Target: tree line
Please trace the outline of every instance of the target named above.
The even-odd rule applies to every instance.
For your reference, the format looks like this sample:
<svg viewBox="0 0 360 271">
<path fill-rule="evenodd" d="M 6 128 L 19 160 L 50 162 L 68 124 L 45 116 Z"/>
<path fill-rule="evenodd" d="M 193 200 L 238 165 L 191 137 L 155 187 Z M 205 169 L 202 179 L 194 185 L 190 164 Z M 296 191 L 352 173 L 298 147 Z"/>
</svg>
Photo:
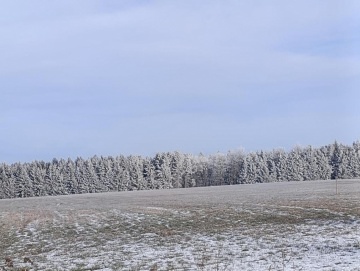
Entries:
<svg viewBox="0 0 360 271">
<path fill-rule="evenodd" d="M 270 151 L 247 152 L 243 151 L 231 151 L 225 154 L 218 153 L 211 155 L 194 155 L 177 152 L 168 152 L 158 153 L 153 157 L 130 156 L 104 157 L 95 156 L 88 159 L 79 158 L 73 159 L 54 159 L 50 162 L 36 161 L 29 163 L 0 164 L 0 198 L 18 198 L 40 196 L 59 195 L 153 189 L 164 189 L 209 186 L 262 183 L 269 182 L 318 180 L 353 178 L 360 177 L 360 142 L 356 141 L 351 145 L 345 145 L 335 142 L 331 144 L 317 148 L 311 147 L 296 147 L 288 151 L 277 149 Z"/>
</svg>

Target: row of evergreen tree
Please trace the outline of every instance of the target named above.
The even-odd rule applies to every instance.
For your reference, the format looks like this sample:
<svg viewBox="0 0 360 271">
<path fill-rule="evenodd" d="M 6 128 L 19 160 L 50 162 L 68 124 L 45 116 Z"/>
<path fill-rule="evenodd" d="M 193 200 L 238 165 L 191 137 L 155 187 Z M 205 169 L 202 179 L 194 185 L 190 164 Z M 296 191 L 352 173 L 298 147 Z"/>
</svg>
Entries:
<svg viewBox="0 0 360 271">
<path fill-rule="evenodd" d="M 201 154 L 196 156 L 177 152 L 158 153 L 153 157 L 130 156 L 104 157 L 95 156 L 89 159 L 78 158 L 74 161 L 70 159 L 55 159 L 51 162 L 35 161 L 30 163 L 0 164 L 0 199 L 10 198 L 72 194 L 151 189 L 161 189 L 208 186 L 288 181 L 304 181 L 308 180 L 352 178 L 360 177 L 360 142 L 356 141 L 350 146 L 341 144 L 337 142 L 320 148 L 306 147 L 296 147 L 289 151 L 279 149 L 267 152 L 261 151 L 247 153 L 243 151 L 229 152 L 225 154 L 218 154 L 207 156 Z"/>
</svg>

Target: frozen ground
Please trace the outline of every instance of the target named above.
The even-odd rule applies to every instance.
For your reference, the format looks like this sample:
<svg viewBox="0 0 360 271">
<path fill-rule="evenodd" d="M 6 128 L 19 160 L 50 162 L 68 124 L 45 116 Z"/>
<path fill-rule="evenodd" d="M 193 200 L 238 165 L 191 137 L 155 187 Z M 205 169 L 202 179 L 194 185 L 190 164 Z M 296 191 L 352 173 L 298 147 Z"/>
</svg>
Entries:
<svg viewBox="0 0 360 271">
<path fill-rule="evenodd" d="M 339 180 L 337 196 L 334 181 L 296 182 L 229 186 L 153 191 L 143 191 L 4 200 L 0 200 L 0 269 L 11 270 L 191 270 L 360 270 L 360 180 Z M 10 257 L 13 262 L 14 268 L 5 266 L 5 257 Z M 33 263 L 24 263 L 24 257 L 28 257 Z"/>
</svg>

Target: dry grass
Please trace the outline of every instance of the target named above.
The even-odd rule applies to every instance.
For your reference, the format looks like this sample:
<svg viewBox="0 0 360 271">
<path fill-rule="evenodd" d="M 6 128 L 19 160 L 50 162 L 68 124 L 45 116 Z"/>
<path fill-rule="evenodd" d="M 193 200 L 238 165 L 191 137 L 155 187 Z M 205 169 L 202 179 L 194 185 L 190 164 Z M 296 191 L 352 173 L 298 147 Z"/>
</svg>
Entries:
<svg viewBox="0 0 360 271">
<path fill-rule="evenodd" d="M 117 194 L 120 201 L 122 195 L 142 196 L 138 203 L 121 206 L 113 204 L 111 208 L 104 207 L 97 201 L 90 205 L 78 204 L 76 208 L 52 208 L 45 204 L 43 208 L 24 208 L 20 212 L 9 208 L 0 212 L 0 259 L 4 259 L 3 270 L 234 270 L 246 270 L 300 270 L 310 262 L 305 255 L 318 255 L 322 257 L 337 255 L 349 255 L 348 269 L 343 263 L 337 266 L 342 270 L 356 270 L 356 266 L 352 269 L 354 258 L 350 255 L 360 255 L 360 239 L 357 239 L 360 222 L 360 192 L 353 189 L 347 194 L 344 185 L 339 195 L 313 191 L 311 197 L 304 197 L 295 193 L 272 197 L 256 197 L 252 199 L 246 194 L 239 200 L 230 202 L 226 197 L 212 197 L 212 201 L 206 198 L 192 202 L 188 200 L 176 201 L 176 197 L 153 202 L 151 197 L 144 197 L 142 193 Z M 6 266 L 5 257 L 12 259 L 13 267 Z M 105 195 L 100 195 L 104 205 L 108 204 Z M 72 202 L 72 197 L 65 197 L 64 202 Z M 82 197 L 73 196 L 74 202 Z M 331 270 L 335 264 L 323 270 Z M 24 263 L 25 257 L 31 260 Z M 109 199 L 116 194 L 109 194 Z M 219 194 L 223 193 L 219 186 Z"/>
</svg>

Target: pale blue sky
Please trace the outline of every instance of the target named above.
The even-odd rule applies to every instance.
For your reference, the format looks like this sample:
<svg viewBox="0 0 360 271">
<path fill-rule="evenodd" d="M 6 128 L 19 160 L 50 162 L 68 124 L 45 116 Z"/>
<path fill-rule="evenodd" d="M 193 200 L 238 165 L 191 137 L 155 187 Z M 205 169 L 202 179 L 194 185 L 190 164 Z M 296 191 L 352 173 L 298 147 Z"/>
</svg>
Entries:
<svg viewBox="0 0 360 271">
<path fill-rule="evenodd" d="M 320 146 L 337 140 L 349 145 L 360 137 L 360 0 L 292 1 L 281 0 L 269 1 L 202 1 L 184 0 L 180 1 L 60 0 L 12 0 L 2 2 L 0 12 L 0 86 L 1 95 L 0 118 L 0 161 L 9 163 L 58 158 L 137 154 L 147 156 L 162 151 L 202 152 L 207 154 L 243 148 L 248 151 L 283 147 L 287 149 L 297 145 L 309 145 Z"/>
</svg>

